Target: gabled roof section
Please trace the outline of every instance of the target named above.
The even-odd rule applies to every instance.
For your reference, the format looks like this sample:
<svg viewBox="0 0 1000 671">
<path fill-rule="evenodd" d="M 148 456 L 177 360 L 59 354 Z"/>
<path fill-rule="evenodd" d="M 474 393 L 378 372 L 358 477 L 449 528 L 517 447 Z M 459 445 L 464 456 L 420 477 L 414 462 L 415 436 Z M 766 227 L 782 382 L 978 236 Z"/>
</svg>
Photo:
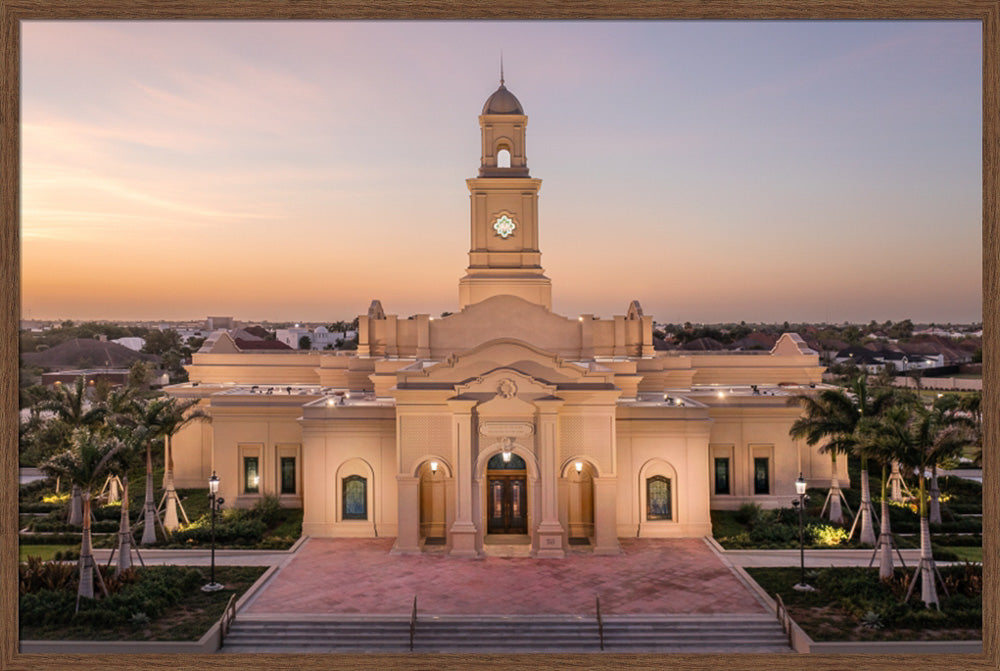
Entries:
<svg viewBox="0 0 1000 671">
<path fill-rule="evenodd" d="M 520 340 L 512 338 L 497 338 L 463 352 L 453 354 L 438 364 L 417 370 L 413 365 L 399 371 L 398 380 L 399 386 L 435 386 L 443 384 L 457 385 L 489 374 L 499 369 L 511 370 L 548 384 L 560 387 L 585 385 L 614 386 L 614 372 L 609 370 L 593 370 L 586 366 L 565 361 L 562 357 Z"/>
<path fill-rule="evenodd" d="M 778 340 L 771 351 L 771 355 L 817 355 L 816 351 L 808 347 L 804 340 L 797 333 L 784 333 Z"/>
</svg>

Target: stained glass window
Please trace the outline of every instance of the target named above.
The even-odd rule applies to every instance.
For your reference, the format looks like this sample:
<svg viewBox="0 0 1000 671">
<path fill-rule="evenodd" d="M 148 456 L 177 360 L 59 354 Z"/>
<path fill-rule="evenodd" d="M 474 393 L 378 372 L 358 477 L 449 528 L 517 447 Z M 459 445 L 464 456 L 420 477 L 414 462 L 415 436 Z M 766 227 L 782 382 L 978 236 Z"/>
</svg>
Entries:
<svg viewBox="0 0 1000 671">
<path fill-rule="evenodd" d="M 363 520 L 367 519 L 367 496 L 366 489 L 367 483 L 365 478 L 357 475 L 353 475 L 343 479 L 343 519 L 354 519 Z"/>
<path fill-rule="evenodd" d="M 295 457 L 281 457 L 280 462 L 280 471 L 281 481 L 280 494 L 295 494 Z"/>
<path fill-rule="evenodd" d="M 244 475 L 244 493 L 255 494 L 259 492 L 259 458 L 255 456 L 253 457 L 243 457 Z"/>
<path fill-rule="evenodd" d="M 765 457 L 754 458 L 754 493 L 757 495 L 765 495 L 770 493 L 769 484 L 769 459 Z"/>
<path fill-rule="evenodd" d="M 672 520 L 671 503 L 671 484 L 669 479 L 660 475 L 647 478 L 646 483 L 647 513 L 647 520 Z"/>
<path fill-rule="evenodd" d="M 730 477 L 729 470 L 730 460 L 727 458 L 715 458 L 715 494 L 720 495 L 726 495 L 730 494 Z"/>
</svg>

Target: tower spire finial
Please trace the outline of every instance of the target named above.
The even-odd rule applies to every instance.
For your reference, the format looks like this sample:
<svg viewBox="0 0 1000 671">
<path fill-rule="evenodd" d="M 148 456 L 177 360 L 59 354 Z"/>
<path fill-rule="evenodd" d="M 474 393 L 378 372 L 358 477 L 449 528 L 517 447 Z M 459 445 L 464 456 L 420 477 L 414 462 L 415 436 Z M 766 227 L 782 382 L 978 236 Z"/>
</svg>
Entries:
<svg viewBox="0 0 1000 671">
<path fill-rule="evenodd" d="M 500 83 L 502 87 L 504 84 L 503 55 L 501 49 L 500 58 Z"/>
</svg>

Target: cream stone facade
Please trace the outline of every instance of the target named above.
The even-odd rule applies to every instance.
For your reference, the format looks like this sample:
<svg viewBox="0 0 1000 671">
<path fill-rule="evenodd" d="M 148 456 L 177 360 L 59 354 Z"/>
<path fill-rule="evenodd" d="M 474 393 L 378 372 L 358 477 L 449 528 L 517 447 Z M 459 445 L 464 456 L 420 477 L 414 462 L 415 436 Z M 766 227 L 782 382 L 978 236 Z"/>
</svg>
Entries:
<svg viewBox="0 0 1000 671">
<path fill-rule="evenodd" d="M 167 389 L 173 396 L 198 398 L 211 421 L 188 425 L 174 440 L 177 486 L 200 487 L 214 470 L 221 478 L 220 495 L 242 507 L 272 493 L 285 505 L 304 508 L 303 534 L 320 537 L 395 536 L 394 553 L 418 553 L 431 544 L 461 558 L 480 556 L 492 538 L 525 538 L 534 557 L 562 557 L 570 545 L 590 546 L 595 554 L 617 554 L 619 537 L 698 537 L 711 534 L 710 509 L 733 509 L 748 501 L 771 507 L 789 504 L 800 471 L 814 485 L 829 482 L 831 460 L 787 435 L 799 412 L 787 399 L 821 384 L 819 357 L 795 334 L 784 334 L 769 353 L 697 353 L 654 349 L 652 320 L 634 300 L 622 315 L 603 320 L 587 314 L 570 319 L 551 312 L 552 285 L 540 264 L 538 202 L 541 180 L 529 176 L 525 140 L 527 115 L 502 81 L 479 115 L 482 138 L 480 175 L 467 181 L 471 204 L 469 265 L 459 283 L 459 312 L 437 320 L 425 314 L 403 319 L 385 312 L 378 300 L 359 319 L 358 351 L 241 351 L 225 331 L 216 332 L 194 356 L 188 371 L 191 382 Z M 840 480 L 847 481 L 845 460 L 840 460 Z"/>
</svg>

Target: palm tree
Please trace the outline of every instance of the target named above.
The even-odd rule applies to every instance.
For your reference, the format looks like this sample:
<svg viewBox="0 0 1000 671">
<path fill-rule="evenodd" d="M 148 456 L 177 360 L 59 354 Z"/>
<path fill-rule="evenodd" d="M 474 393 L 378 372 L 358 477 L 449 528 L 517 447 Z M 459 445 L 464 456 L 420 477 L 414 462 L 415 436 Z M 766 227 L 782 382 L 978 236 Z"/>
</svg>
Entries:
<svg viewBox="0 0 1000 671">
<path fill-rule="evenodd" d="M 107 593 L 99 570 L 95 565 L 91 543 L 90 498 L 98 481 L 113 464 L 119 453 L 126 446 L 116 438 L 104 436 L 97 432 L 86 429 L 79 429 L 74 432 L 69 449 L 53 457 L 41 465 L 42 470 L 50 475 L 64 478 L 80 490 L 83 507 L 83 531 L 80 556 L 78 564 L 80 573 L 76 608 L 78 612 L 81 598 L 94 599 L 93 575 L 96 570 L 102 589 Z"/>
<path fill-rule="evenodd" d="M 795 421 L 789 430 L 789 435 L 796 439 L 805 439 L 808 445 L 813 446 L 823 440 L 828 441 L 820 447 L 820 453 L 830 453 L 832 466 L 830 491 L 826 500 L 830 505 L 829 520 L 842 525 L 843 519 L 841 504 L 843 496 L 839 486 L 836 457 L 838 453 L 846 453 L 852 449 L 854 444 L 853 433 L 855 422 L 853 418 L 855 411 L 852 402 L 841 389 L 825 389 L 816 396 L 805 394 L 795 396 L 789 399 L 788 405 L 801 405 L 805 413 Z"/>
<path fill-rule="evenodd" d="M 918 498 L 921 534 L 921 557 L 906 595 L 907 600 L 919 578 L 921 584 L 921 598 L 927 608 L 932 604 L 939 608 L 935 577 L 937 571 L 932 552 L 926 489 L 926 472 L 936 463 L 946 457 L 955 454 L 971 442 L 972 436 L 967 427 L 946 423 L 938 413 L 919 405 L 910 408 L 901 406 L 889 410 L 884 419 L 875 429 L 875 442 L 888 452 L 892 453 L 903 466 L 917 470 L 918 477 Z"/>
<path fill-rule="evenodd" d="M 117 480 L 120 474 L 123 494 L 121 502 L 121 513 L 117 546 L 112 553 L 112 557 L 117 551 L 116 576 L 132 568 L 132 557 L 133 543 L 130 518 L 129 472 L 138 460 L 141 449 L 147 442 L 148 428 L 140 423 L 142 407 L 132 388 L 122 387 L 109 393 L 104 405 L 108 411 L 105 420 L 107 429 L 124 444 L 124 448 L 118 454 L 110 477 Z"/>
<path fill-rule="evenodd" d="M 197 409 L 191 410 L 198 404 L 199 399 L 180 400 L 175 398 L 170 398 L 165 403 L 157 423 L 158 435 L 165 439 L 165 460 L 164 487 L 165 491 L 160 503 L 160 508 L 166 505 L 163 525 L 169 533 L 180 527 L 176 509 L 179 507 L 186 523 L 189 521 L 174 487 L 173 478 L 173 465 L 171 437 L 190 422 L 208 418 L 203 411 Z"/>
<path fill-rule="evenodd" d="M 933 404 L 930 410 L 935 416 L 935 421 L 942 426 L 955 425 L 965 427 L 970 435 L 970 443 L 976 440 L 976 425 L 971 417 L 959 413 L 961 402 L 957 394 L 945 394 L 939 396 Z M 940 490 L 938 486 L 937 472 L 939 463 L 943 460 L 958 456 L 957 452 L 953 454 L 946 454 L 931 464 L 931 471 L 929 521 L 933 524 L 941 524 L 942 520 L 940 508 Z"/>
<path fill-rule="evenodd" d="M 72 386 L 61 384 L 57 384 L 51 397 L 40 404 L 42 409 L 55 413 L 53 420 L 67 427 L 66 436 L 70 435 L 76 428 L 93 428 L 99 426 L 104 419 L 105 411 L 101 406 L 92 406 L 87 399 L 87 388 L 81 375 Z M 83 508 L 80 489 L 74 484 L 72 490 L 69 512 L 69 524 L 82 525 Z"/>
<path fill-rule="evenodd" d="M 879 556 L 879 576 L 882 581 L 891 581 L 894 571 L 892 553 L 894 542 L 891 530 L 889 507 L 888 486 L 890 465 L 896 465 L 895 443 L 882 437 L 884 416 L 873 416 L 861 418 L 858 427 L 858 432 L 862 439 L 858 447 L 859 454 L 863 454 L 868 459 L 872 459 L 881 466 L 881 515 L 880 532 L 876 552 Z"/>
<path fill-rule="evenodd" d="M 166 411 L 171 399 L 160 397 L 148 401 L 140 407 L 139 418 L 139 426 L 143 427 L 142 439 L 146 449 L 146 464 L 145 493 L 143 511 L 143 533 L 140 543 L 144 545 L 156 543 L 155 523 L 160 522 L 162 528 L 162 522 L 158 518 L 153 494 L 152 443 L 159 436 L 161 420 Z"/>
</svg>

